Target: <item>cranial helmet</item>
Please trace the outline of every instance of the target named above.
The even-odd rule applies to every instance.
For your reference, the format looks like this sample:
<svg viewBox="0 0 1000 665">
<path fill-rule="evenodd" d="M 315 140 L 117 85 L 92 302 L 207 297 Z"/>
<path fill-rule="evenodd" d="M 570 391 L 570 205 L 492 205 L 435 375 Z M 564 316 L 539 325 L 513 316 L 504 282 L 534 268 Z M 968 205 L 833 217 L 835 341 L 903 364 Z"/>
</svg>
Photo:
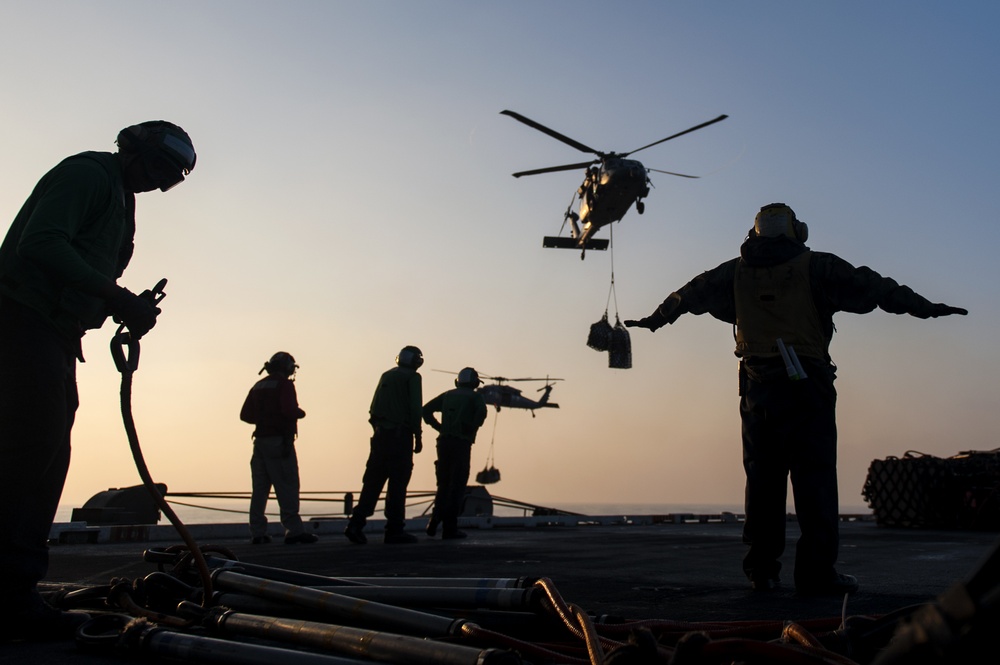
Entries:
<svg viewBox="0 0 1000 665">
<path fill-rule="evenodd" d="M 474 368 L 466 367 L 461 370 L 455 380 L 456 387 L 461 387 L 474 388 L 478 387 L 481 383 L 478 373 Z"/>
<path fill-rule="evenodd" d="M 808 228 L 806 224 L 798 220 L 793 210 L 784 203 L 772 203 L 761 208 L 755 219 L 753 235 L 761 237 L 777 237 L 783 235 L 803 243 L 808 239 Z"/>
<path fill-rule="evenodd" d="M 293 356 L 286 352 L 281 351 L 274 354 L 264 365 L 258 375 L 265 371 L 269 374 L 278 374 L 288 376 L 293 375 L 298 367 Z"/>
<path fill-rule="evenodd" d="M 396 358 L 396 362 L 398 366 L 417 369 L 423 364 L 423 358 L 421 350 L 417 347 L 413 346 L 405 346 L 399 353 Z"/>
<path fill-rule="evenodd" d="M 122 129 L 119 133 L 116 142 L 121 152 L 144 155 L 148 167 L 166 182 L 160 187 L 163 192 L 180 182 L 193 170 L 197 159 L 193 143 L 187 133 L 177 125 L 166 121 L 158 120 L 145 122 Z"/>
</svg>

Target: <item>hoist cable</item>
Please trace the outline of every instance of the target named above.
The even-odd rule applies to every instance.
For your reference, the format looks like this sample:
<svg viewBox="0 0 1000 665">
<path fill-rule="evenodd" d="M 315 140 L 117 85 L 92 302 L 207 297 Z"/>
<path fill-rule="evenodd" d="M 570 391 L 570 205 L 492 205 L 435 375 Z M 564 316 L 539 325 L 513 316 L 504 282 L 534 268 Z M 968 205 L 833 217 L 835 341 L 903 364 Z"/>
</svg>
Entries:
<svg viewBox="0 0 1000 665">
<path fill-rule="evenodd" d="M 608 313 L 612 299 L 614 299 L 616 320 L 618 320 L 618 306 L 615 288 L 614 269 L 614 255 L 613 232 L 613 225 L 609 227 L 610 229 L 609 249 L 611 264 L 611 277 L 608 297 L 607 299 L 605 315 Z"/>
</svg>

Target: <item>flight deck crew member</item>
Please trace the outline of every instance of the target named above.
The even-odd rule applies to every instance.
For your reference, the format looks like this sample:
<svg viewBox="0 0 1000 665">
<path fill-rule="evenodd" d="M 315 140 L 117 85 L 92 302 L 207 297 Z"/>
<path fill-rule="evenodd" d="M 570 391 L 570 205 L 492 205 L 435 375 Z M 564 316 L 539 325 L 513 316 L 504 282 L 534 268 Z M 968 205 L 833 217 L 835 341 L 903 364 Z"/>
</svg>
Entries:
<svg viewBox="0 0 1000 665">
<path fill-rule="evenodd" d="M 117 138 L 118 152 L 84 152 L 64 159 L 41 178 L 13 221 L 0 248 L 0 570 L 4 571 L 4 602 L 0 611 L 0 640 L 69 637 L 81 615 L 61 613 L 44 602 L 36 587 L 48 570 L 47 538 L 58 506 L 69 465 L 71 432 L 77 408 L 76 361 L 82 358 L 82 337 L 87 330 L 100 328 L 110 313 L 125 326 L 136 341 L 154 326 L 159 310 L 148 297 L 139 296 L 116 284 L 132 257 L 135 226 L 135 194 L 159 189 L 164 192 L 183 181 L 195 166 L 196 156 L 190 137 L 179 127 L 166 121 L 150 121 L 122 129 Z"/>
<path fill-rule="evenodd" d="M 437 396 L 423 406 L 423 420 L 439 433 L 437 440 L 437 459 L 435 464 L 437 487 L 433 511 L 426 529 L 428 535 L 435 536 L 438 524 L 442 524 L 442 539 L 466 538 L 466 534 L 458 529 L 458 519 L 470 471 L 471 447 L 474 443 L 478 431 L 486 419 L 487 411 L 484 397 L 475 390 L 481 382 L 475 369 L 467 367 L 460 371 L 455 381 L 456 387 Z M 440 423 L 433 415 L 438 412 L 442 414 Z"/>
<path fill-rule="evenodd" d="M 417 370 L 423 363 L 422 351 L 414 346 L 405 346 L 396 357 L 397 366 L 388 370 L 381 375 L 371 403 L 369 421 L 374 430 L 370 442 L 370 452 L 363 477 L 362 491 L 345 530 L 346 537 L 355 544 L 364 544 L 368 541 L 363 531 L 368 517 L 373 514 L 382 489 L 387 484 L 384 512 L 386 520 L 384 536 L 384 544 L 404 544 L 417 542 L 416 536 L 405 532 L 405 509 L 406 493 L 413 466 L 413 454 L 421 452 L 422 382 Z"/>
<path fill-rule="evenodd" d="M 698 276 L 668 297 L 649 317 L 625 323 L 654 331 L 686 313 L 706 313 L 735 326 L 736 354 L 740 359 L 740 397 L 744 467 L 746 475 L 744 541 L 749 547 L 742 564 L 754 590 L 772 589 L 778 582 L 785 539 L 787 481 L 791 478 L 795 509 L 801 532 L 796 551 L 794 577 L 796 591 L 804 595 L 840 595 L 857 590 L 857 579 L 835 571 L 839 542 L 835 368 L 828 351 L 834 330 L 834 312 L 869 313 L 877 307 L 887 312 L 925 318 L 968 313 L 964 309 L 933 303 L 906 287 L 865 267 L 856 268 L 834 254 L 812 251 L 805 245 L 808 229 L 784 203 L 764 205 L 740 250 L 740 256 Z"/>
<path fill-rule="evenodd" d="M 249 392 L 241 409 L 240 419 L 255 426 L 253 452 L 251 459 L 252 492 L 249 510 L 249 523 L 252 545 L 272 542 L 267 530 L 268 523 L 265 510 L 272 486 L 279 506 L 280 521 L 285 530 L 284 544 L 316 543 L 318 539 L 316 535 L 305 531 L 299 512 L 299 499 L 300 483 L 295 443 L 298 420 L 305 417 L 305 413 L 299 406 L 293 377 L 298 367 L 294 358 L 286 352 L 276 352 L 257 374 L 267 371 L 267 376 L 256 383 Z"/>
</svg>

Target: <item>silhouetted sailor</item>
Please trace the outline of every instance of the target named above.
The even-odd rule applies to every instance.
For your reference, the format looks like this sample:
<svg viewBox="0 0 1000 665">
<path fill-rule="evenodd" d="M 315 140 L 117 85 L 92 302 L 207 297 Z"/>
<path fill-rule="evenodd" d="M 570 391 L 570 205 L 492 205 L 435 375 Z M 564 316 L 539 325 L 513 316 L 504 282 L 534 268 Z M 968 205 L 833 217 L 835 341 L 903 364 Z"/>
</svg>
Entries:
<svg viewBox="0 0 1000 665">
<path fill-rule="evenodd" d="M 416 536 L 405 532 L 405 504 L 407 487 L 412 474 L 413 454 L 422 452 L 421 428 L 422 394 L 421 376 L 416 370 L 424 363 L 420 349 L 414 346 L 405 346 L 396 357 L 397 366 L 382 373 L 369 410 L 373 434 L 370 441 L 370 451 L 363 479 L 363 488 L 345 531 L 346 538 L 357 544 L 363 544 L 368 541 L 363 531 L 369 517 L 373 514 L 382 489 L 387 485 L 384 512 L 386 520 L 384 542 L 390 544 L 404 544 L 417 542 Z"/>
<path fill-rule="evenodd" d="M 750 546 L 742 564 L 754 589 L 765 590 L 777 585 L 785 539 L 787 481 L 790 475 L 801 536 L 797 544 L 794 577 L 797 592 L 812 595 L 839 595 L 857 590 L 856 578 L 836 572 L 839 542 L 835 368 L 828 351 L 834 330 L 834 312 L 869 313 L 877 307 L 888 312 L 926 318 L 968 313 L 963 309 L 933 303 L 908 288 L 865 267 L 856 268 L 833 254 L 811 251 L 806 245 L 808 227 L 782 202 L 762 207 L 738 257 L 704 273 L 673 293 L 648 317 L 625 324 L 656 330 L 686 313 L 706 313 L 735 326 L 736 354 L 740 359 L 740 407 L 746 480 L 744 541 Z"/>
<path fill-rule="evenodd" d="M 196 154 L 190 138 L 180 127 L 165 121 L 149 121 L 123 129 L 117 136 L 118 153 L 85 152 L 66 158 L 41 178 L 13 221 L 0 248 L 0 570 L 4 571 L 4 602 L 0 611 L 0 639 L 70 637 L 78 617 L 57 611 L 44 603 L 36 588 L 48 569 L 47 542 L 70 462 L 70 436 L 78 404 L 75 361 L 82 360 L 81 341 L 85 331 L 101 327 L 109 314 L 124 324 L 135 341 L 154 327 L 159 310 L 151 300 L 115 284 L 132 257 L 135 226 L 135 194 L 159 189 L 164 192 L 183 181 L 195 166 Z"/>
<path fill-rule="evenodd" d="M 458 521 L 470 471 L 471 446 L 475 443 L 476 435 L 486 418 L 487 410 L 484 397 L 475 390 L 481 383 L 475 368 L 467 367 L 460 371 L 455 380 L 455 388 L 438 395 L 423 406 L 423 420 L 437 431 L 437 459 L 435 465 L 437 489 L 432 515 L 426 528 L 427 535 L 435 536 L 438 524 L 442 525 L 442 539 L 465 538 L 466 534 L 458 529 Z M 441 422 L 435 418 L 434 413 L 441 413 Z"/>
<path fill-rule="evenodd" d="M 257 374 L 267 371 L 267 376 L 256 382 L 249 392 L 241 409 L 240 419 L 255 426 L 253 452 L 251 459 L 252 493 L 249 511 L 249 524 L 252 544 L 270 543 L 271 539 L 267 532 L 268 523 L 265 511 L 272 485 L 279 505 L 280 521 L 285 530 L 284 543 L 289 544 L 315 543 L 318 539 L 316 535 L 305 531 L 299 512 L 300 500 L 300 482 L 295 442 L 297 435 L 297 421 L 307 415 L 299 406 L 293 377 L 298 367 L 294 358 L 286 352 L 276 352 Z"/>
</svg>

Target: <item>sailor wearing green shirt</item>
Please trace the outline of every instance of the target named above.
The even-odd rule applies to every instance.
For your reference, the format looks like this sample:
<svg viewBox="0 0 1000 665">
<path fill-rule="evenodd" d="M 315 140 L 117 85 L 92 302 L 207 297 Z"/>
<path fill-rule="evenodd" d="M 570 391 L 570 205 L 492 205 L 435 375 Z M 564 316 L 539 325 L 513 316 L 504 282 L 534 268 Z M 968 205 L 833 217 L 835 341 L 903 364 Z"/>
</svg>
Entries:
<svg viewBox="0 0 1000 665">
<path fill-rule="evenodd" d="M 47 541 L 70 462 L 70 435 L 77 409 L 76 362 L 82 360 L 81 339 L 86 330 L 100 328 L 109 314 L 124 324 L 135 341 L 154 327 L 159 310 L 150 300 L 115 284 L 132 258 L 135 223 L 135 194 L 159 189 L 164 192 L 184 180 L 197 161 L 191 138 L 178 126 L 164 121 L 150 121 L 122 129 L 117 138 L 118 152 L 84 152 L 64 159 L 41 178 L 10 225 L 0 249 L 0 567 L 5 573 L 5 601 L 0 611 L 0 639 L 47 639 L 71 636 L 80 615 L 58 611 L 45 603 L 36 588 L 48 570 Z"/>
<path fill-rule="evenodd" d="M 421 426 L 422 390 L 421 375 L 416 371 L 423 363 L 422 351 L 414 346 L 405 346 L 396 357 L 397 366 L 383 373 L 376 388 L 369 412 L 373 433 L 360 496 L 344 534 L 354 544 L 367 544 L 367 538 L 363 531 L 368 518 L 373 514 L 382 489 L 387 485 L 384 512 L 386 520 L 384 542 L 388 544 L 403 544 L 417 542 L 416 536 L 405 532 L 405 508 L 406 492 L 412 473 L 414 454 L 422 451 Z"/>
<path fill-rule="evenodd" d="M 470 471 L 471 447 L 474 443 L 478 431 L 486 419 L 487 411 L 484 398 L 475 390 L 481 382 L 475 368 L 467 367 L 460 371 L 455 381 L 456 387 L 437 396 L 423 406 L 423 420 L 438 432 L 436 471 L 437 489 L 432 515 L 426 529 L 428 535 L 435 536 L 438 523 L 442 524 L 442 539 L 466 538 L 466 534 L 458 529 L 458 519 Z M 441 422 L 435 418 L 434 413 L 441 413 Z"/>
</svg>

